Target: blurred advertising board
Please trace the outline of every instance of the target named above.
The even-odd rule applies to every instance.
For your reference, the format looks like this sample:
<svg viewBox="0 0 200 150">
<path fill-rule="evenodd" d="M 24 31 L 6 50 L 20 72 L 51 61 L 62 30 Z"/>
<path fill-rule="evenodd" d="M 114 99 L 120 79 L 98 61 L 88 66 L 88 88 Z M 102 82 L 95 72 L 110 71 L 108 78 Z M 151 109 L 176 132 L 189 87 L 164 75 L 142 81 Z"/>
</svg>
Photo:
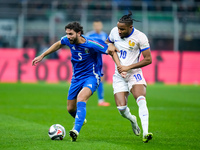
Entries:
<svg viewBox="0 0 200 150">
<path fill-rule="evenodd" d="M 3 47 L 0 51 L 0 82 L 23 82 L 34 83 L 40 81 L 44 81 L 50 83 L 55 83 L 63 81 L 67 81 L 70 82 L 72 74 L 71 58 L 71 54 L 69 50 L 63 49 L 59 50 L 59 59 L 46 59 L 37 65 L 32 67 L 31 63 L 35 55 L 35 49 L 19 49 L 9 48 L 3 49 Z M 152 51 L 152 64 L 142 68 L 144 76 L 148 84 L 152 84 L 156 82 L 161 82 L 167 84 L 200 84 L 200 64 L 198 60 L 200 56 L 200 52 L 184 52 L 162 51 Z M 103 62 L 104 78 L 107 83 L 112 83 L 112 76 L 114 73 L 115 67 L 114 63 L 112 59 L 109 55 L 103 55 Z"/>
</svg>

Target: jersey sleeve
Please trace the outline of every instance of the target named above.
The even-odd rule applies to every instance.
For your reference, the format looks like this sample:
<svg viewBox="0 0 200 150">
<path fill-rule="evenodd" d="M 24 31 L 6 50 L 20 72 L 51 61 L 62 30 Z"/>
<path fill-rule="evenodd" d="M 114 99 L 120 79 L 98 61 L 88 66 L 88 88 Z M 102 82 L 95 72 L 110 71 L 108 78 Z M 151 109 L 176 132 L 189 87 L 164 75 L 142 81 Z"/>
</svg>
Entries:
<svg viewBox="0 0 200 150">
<path fill-rule="evenodd" d="M 88 42 L 89 42 L 91 47 L 97 52 L 104 53 L 102 54 L 107 54 L 107 50 L 108 46 L 105 42 L 100 39 L 89 39 Z"/>
<path fill-rule="evenodd" d="M 65 36 L 61 37 L 61 44 L 64 45 L 69 45 L 69 41 L 67 37 L 68 36 Z"/>
<path fill-rule="evenodd" d="M 108 40 L 112 43 L 114 43 L 114 38 L 115 36 L 114 35 L 115 31 L 113 31 L 117 29 L 114 29 L 118 27 L 116 27 L 112 29 L 108 37 Z"/>
<path fill-rule="evenodd" d="M 150 48 L 149 42 L 147 36 L 143 33 L 141 33 L 140 39 L 139 43 L 140 49 L 141 52 L 146 50 Z"/>
</svg>

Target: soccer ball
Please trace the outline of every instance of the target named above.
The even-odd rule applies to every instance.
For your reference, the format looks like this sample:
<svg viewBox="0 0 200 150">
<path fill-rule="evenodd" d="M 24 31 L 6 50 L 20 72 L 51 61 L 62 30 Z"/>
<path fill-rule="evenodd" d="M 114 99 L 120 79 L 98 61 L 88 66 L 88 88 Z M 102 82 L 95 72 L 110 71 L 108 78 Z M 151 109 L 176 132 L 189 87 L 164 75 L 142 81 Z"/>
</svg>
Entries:
<svg viewBox="0 0 200 150">
<path fill-rule="evenodd" d="M 65 129 L 62 125 L 58 124 L 55 124 L 53 125 L 49 128 L 48 134 L 49 136 L 52 140 L 61 140 L 65 137 L 66 133 Z"/>
</svg>

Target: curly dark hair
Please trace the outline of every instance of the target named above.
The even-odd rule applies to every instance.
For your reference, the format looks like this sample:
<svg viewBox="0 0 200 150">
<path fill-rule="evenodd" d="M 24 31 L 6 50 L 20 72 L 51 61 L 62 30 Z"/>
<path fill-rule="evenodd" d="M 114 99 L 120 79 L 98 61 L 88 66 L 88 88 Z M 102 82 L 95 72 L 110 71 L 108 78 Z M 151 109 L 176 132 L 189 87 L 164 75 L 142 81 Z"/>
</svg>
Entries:
<svg viewBox="0 0 200 150">
<path fill-rule="evenodd" d="M 131 18 L 132 14 L 132 13 L 129 9 L 129 14 L 127 15 L 122 16 L 119 20 L 120 23 L 125 23 L 126 25 L 130 25 L 129 26 L 133 24 L 133 21 L 139 22 L 141 21 L 136 20 Z"/>
<path fill-rule="evenodd" d="M 65 26 L 65 30 L 68 29 L 74 30 L 76 33 L 81 32 L 81 34 L 84 34 L 83 29 L 83 27 L 79 24 L 81 23 L 76 22 L 72 22 L 70 23 Z"/>
</svg>

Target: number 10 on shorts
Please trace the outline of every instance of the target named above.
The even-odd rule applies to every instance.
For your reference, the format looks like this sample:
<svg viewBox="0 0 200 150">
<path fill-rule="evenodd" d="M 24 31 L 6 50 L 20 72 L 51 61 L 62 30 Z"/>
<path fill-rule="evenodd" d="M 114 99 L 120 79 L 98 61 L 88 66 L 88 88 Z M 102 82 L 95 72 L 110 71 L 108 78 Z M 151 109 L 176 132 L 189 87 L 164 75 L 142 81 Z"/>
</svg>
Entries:
<svg viewBox="0 0 200 150">
<path fill-rule="evenodd" d="M 136 74 L 138 75 L 133 75 L 135 78 L 137 82 L 141 80 L 142 80 L 142 78 L 140 74 Z"/>
</svg>

